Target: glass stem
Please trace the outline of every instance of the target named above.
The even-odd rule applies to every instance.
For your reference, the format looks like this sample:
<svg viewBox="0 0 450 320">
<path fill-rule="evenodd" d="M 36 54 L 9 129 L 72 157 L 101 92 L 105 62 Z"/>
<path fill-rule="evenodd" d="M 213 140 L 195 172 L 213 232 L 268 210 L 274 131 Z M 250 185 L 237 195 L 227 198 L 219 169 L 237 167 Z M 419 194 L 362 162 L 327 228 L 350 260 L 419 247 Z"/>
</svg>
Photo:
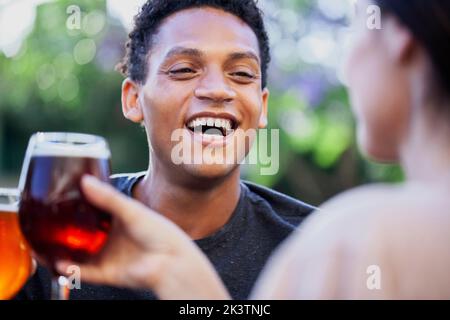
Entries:
<svg viewBox="0 0 450 320">
<path fill-rule="evenodd" d="M 69 289 L 67 285 L 68 281 L 65 277 L 61 276 L 57 276 L 52 278 L 51 291 L 51 300 L 69 300 L 70 289 Z"/>
</svg>

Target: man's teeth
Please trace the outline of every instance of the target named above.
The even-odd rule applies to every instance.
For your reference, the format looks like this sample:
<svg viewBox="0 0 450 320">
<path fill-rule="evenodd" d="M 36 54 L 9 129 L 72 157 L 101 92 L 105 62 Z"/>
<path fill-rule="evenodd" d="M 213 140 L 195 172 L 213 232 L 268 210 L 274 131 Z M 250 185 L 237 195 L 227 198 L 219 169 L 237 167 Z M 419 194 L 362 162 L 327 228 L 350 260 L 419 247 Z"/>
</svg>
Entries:
<svg viewBox="0 0 450 320">
<path fill-rule="evenodd" d="M 198 118 L 193 120 L 188 123 L 188 127 L 192 129 L 197 127 L 204 126 L 215 127 L 220 129 L 224 129 L 227 131 L 231 130 L 232 126 L 232 124 L 231 120 L 227 119 L 213 118 Z"/>
</svg>

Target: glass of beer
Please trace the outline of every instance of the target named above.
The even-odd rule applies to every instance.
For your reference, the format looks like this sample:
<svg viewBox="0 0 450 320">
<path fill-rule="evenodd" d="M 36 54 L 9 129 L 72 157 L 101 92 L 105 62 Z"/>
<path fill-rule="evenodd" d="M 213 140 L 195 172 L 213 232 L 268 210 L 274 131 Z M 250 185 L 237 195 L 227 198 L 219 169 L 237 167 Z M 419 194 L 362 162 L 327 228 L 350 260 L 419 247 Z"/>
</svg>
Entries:
<svg viewBox="0 0 450 320">
<path fill-rule="evenodd" d="M 98 254 L 106 242 L 111 226 L 111 216 L 90 204 L 84 196 L 80 186 L 82 176 L 88 174 L 96 177 L 105 182 L 109 181 L 110 169 L 110 150 L 105 140 L 98 136 L 74 133 L 41 133 L 33 134 L 29 142 L 22 171 L 20 182 L 21 199 L 19 209 L 19 216 L 20 224 L 23 234 L 41 263 L 47 267 L 53 275 L 52 286 L 52 299 L 68 299 L 69 293 L 68 280 L 56 272 L 55 263 L 60 260 L 68 260 L 83 263 Z"/>
<path fill-rule="evenodd" d="M 0 189 L 0 300 L 13 298 L 25 283 L 29 276 L 31 271 L 31 258 L 29 249 L 19 227 L 19 223 L 17 211 L 18 207 L 19 193 L 17 189 Z"/>
</svg>

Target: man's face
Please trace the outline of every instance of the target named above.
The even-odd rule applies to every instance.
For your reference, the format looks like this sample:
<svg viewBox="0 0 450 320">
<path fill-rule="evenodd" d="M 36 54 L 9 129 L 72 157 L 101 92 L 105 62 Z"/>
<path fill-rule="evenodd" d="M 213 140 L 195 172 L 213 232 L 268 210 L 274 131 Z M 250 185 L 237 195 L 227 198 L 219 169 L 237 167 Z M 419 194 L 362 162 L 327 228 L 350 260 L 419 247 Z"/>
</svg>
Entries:
<svg viewBox="0 0 450 320">
<path fill-rule="evenodd" d="M 239 153 L 247 154 L 250 146 L 236 131 L 266 127 L 268 91 L 261 88 L 261 76 L 259 47 L 257 37 L 248 25 L 235 16 L 220 10 L 205 7 L 183 10 L 167 18 L 161 25 L 149 54 L 148 65 L 148 75 L 144 85 L 136 87 L 136 108 L 129 117 L 124 107 L 125 116 L 137 122 L 143 120 L 152 149 L 152 161 L 160 164 L 160 169 L 168 168 L 172 174 L 187 174 L 192 177 L 205 178 L 213 178 L 224 177 L 238 167 Z M 180 146 L 180 141 L 192 147 L 182 153 L 190 153 L 192 161 L 199 156 L 203 158 L 202 163 L 184 163 L 176 166 L 173 159 L 175 146 Z M 228 157 L 230 152 L 234 152 L 233 161 L 220 161 L 226 152 Z M 124 97 L 130 92 L 130 85 L 124 84 Z M 172 136 L 175 132 L 181 133 L 174 142 Z"/>
</svg>

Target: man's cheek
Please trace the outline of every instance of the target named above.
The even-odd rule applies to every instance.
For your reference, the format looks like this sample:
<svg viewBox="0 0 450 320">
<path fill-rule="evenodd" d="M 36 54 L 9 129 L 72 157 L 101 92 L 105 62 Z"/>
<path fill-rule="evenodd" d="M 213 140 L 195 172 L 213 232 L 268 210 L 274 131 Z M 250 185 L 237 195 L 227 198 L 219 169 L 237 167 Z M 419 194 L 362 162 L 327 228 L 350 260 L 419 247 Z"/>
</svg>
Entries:
<svg viewBox="0 0 450 320">
<path fill-rule="evenodd" d="M 256 123 L 257 123 L 261 114 L 263 110 L 263 103 L 259 96 L 249 99 L 248 97 L 252 97 L 249 95 L 245 101 L 243 101 L 242 108 L 246 118 L 248 118 L 252 123 L 256 121 Z"/>
</svg>

